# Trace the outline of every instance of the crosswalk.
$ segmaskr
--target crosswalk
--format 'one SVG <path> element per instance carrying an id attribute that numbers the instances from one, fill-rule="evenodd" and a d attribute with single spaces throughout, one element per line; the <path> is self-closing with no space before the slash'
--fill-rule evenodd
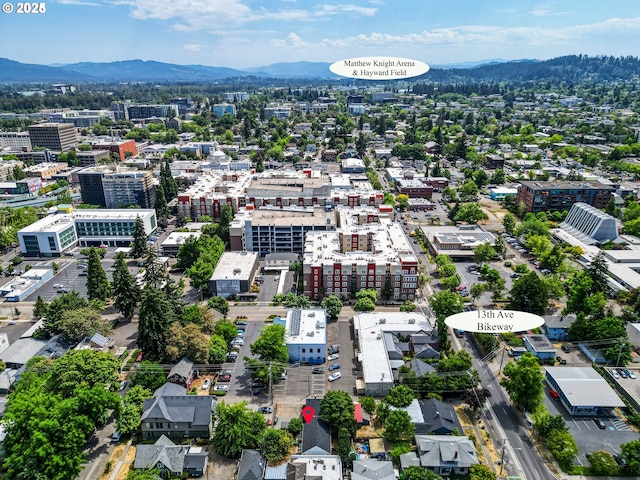
<path id="1" fill-rule="evenodd" d="M 611 420 L 612 425 L 614 426 L 617 431 L 631 431 L 630 427 L 626 422 L 621 419 L 617 418 Z"/>

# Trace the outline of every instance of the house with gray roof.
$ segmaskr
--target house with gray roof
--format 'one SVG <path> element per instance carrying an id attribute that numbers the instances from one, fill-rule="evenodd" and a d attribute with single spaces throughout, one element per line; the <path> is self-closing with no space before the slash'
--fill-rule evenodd
<path id="1" fill-rule="evenodd" d="M 418 400 L 422 413 L 424 423 L 416 424 L 416 433 L 420 434 L 443 435 L 452 435 L 457 431 L 458 434 L 464 431 L 453 406 L 437 399 L 430 399 L 426 400 Z"/>
<path id="2" fill-rule="evenodd" d="M 320 418 L 321 413 L 320 408 L 320 399 L 306 399 L 306 406 L 311 406 L 314 410 L 314 417 L 307 423 L 303 424 L 302 437 L 302 446 L 301 451 L 303 455 L 329 455 L 331 452 L 331 432 L 329 424 Z"/>
<path id="3" fill-rule="evenodd" d="M 193 438 L 200 437 L 208 439 L 211 435 L 213 426 L 212 413 L 215 407 L 215 402 L 213 398 L 208 396 L 188 395 L 173 395 L 171 390 L 176 390 L 172 387 L 158 389 L 152 398 L 144 400 L 143 413 L 141 419 L 141 427 L 143 439 L 158 438 L 163 435 L 174 438 Z"/>
<path id="4" fill-rule="evenodd" d="M 396 480 L 392 462 L 388 461 L 381 461 L 371 458 L 353 461 L 353 464 L 351 476 L 351 480 Z"/>
<path id="5" fill-rule="evenodd" d="M 468 475 L 471 465 L 479 463 L 475 450 L 475 446 L 468 436 L 415 435 L 415 439 L 418 451 L 404 454 L 400 456 L 401 469 L 405 469 L 411 466 L 420 466 L 441 476 L 456 475 Z"/>
<path id="6" fill-rule="evenodd" d="M 266 463 L 260 451 L 256 450 L 246 449 L 242 451 L 242 452 L 238 468 L 237 480 L 262 480 L 265 469 Z"/>
<path id="7" fill-rule="evenodd" d="M 421 377 L 427 374 L 434 373 L 436 370 L 432 365 L 423 361 L 419 359 L 413 359 L 405 364 L 410 370 L 414 371 L 417 377 Z"/>
<path id="8" fill-rule="evenodd" d="M 162 476 L 175 476 L 179 477 L 185 472 L 192 476 L 202 476 L 206 474 L 208 457 L 208 453 L 199 447 L 192 447 L 188 445 L 176 445 L 168 438 L 162 434 L 154 444 L 139 444 L 136 449 L 136 454 L 133 469 L 139 469 L 158 468 L 161 472 Z"/>
<path id="9" fill-rule="evenodd" d="M 185 357 L 172 368 L 169 373 L 167 379 L 168 382 L 177 384 L 189 389 L 194 377 L 193 366 L 193 362 L 189 359 Z"/>
<path id="10" fill-rule="evenodd" d="M 552 341 L 564 341 L 568 339 L 568 330 L 571 325 L 577 318 L 575 315 L 565 315 L 558 314 L 554 315 L 547 315 L 543 317 L 545 322 L 542 327 L 547 338 Z"/>

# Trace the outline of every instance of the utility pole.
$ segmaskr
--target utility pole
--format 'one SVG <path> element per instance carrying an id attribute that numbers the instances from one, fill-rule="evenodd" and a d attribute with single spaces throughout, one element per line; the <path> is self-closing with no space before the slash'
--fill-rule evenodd
<path id="1" fill-rule="evenodd" d="M 273 405 L 273 400 L 272 381 L 272 366 L 273 365 L 269 364 L 268 371 L 269 375 L 269 379 L 268 390 L 270 398 L 270 404 Z"/>
<path id="2" fill-rule="evenodd" d="M 507 440 L 505 439 L 503 440 L 502 453 L 500 465 L 500 471 L 499 476 L 502 476 L 503 470 L 504 460 L 505 456 L 506 444 Z"/>

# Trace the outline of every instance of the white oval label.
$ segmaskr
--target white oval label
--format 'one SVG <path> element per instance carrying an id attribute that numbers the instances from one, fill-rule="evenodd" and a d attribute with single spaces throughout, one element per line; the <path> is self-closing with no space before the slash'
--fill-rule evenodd
<path id="1" fill-rule="evenodd" d="M 446 325 L 452 328 L 460 330 L 481 333 L 491 333 L 520 332 L 529 330 L 540 327 L 545 323 L 543 318 L 537 315 L 531 313 L 509 310 L 478 310 L 476 311 L 464 312 L 452 315 L 445 319 Z"/>
<path id="2" fill-rule="evenodd" d="M 367 80 L 388 80 L 408 78 L 417 76 L 426 73 L 430 68 L 426 63 L 412 59 L 396 57 L 361 57 L 343 60 L 333 63 L 330 67 L 330 71 L 338 75 L 346 77 Z"/>

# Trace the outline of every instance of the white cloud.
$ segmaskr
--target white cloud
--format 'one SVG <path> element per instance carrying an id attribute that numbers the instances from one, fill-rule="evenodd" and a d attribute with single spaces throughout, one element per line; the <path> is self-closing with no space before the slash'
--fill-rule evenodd
<path id="1" fill-rule="evenodd" d="M 200 45 L 196 44 L 186 44 L 183 46 L 184 50 L 191 52 L 200 52 L 202 49 Z"/>
<path id="2" fill-rule="evenodd" d="M 570 26 L 564 28 L 524 27 L 483 26 L 477 25 L 463 26 L 425 30 L 421 32 L 396 35 L 386 33 L 376 32 L 340 38 L 328 38 L 321 41 L 322 46 L 337 48 L 364 48 L 373 46 L 384 47 L 415 45 L 436 45 L 440 46 L 453 45 L 462 46 L 499 45 L 509 41 L 515 44 L 538 45 L 552 44 L 558 42 L 578 41 L 596 34 L 620 34 L 628 32 L 636 33 L 640 27 L 640 17 L 635 18 L 613 18 L 597 23 Z"/>
<path id="3" fill-rule="evenodd" d="M 538 17 L 551 16 L 565 15 L 569 13 L 568 11 L 554 11 L 550 9 L 540 8 L 538 9 L 534 9 L 529 11 L 528 14 L 534 16 Z"/>
<path id="4" fill-rule="evenodd" d="M 245 0 L 107 0 L 113 5 L 127 5 L 131 8 L 130 15 L 133 19 L 144 20 L 153 20 L 174 21 L 173 30 L 185 31 L 207 30 L 221 26 L 235 26 L 253 22 L 267 20 L 275 22 L 300 21 L 312 21 L 320 18 L 348 14 L 371 17 L 377 12 L 376 8 L 359 6 L 354 4 L 323 4 L 316 6 L 314 10 L 308 10 L 297 8 L 285 8 L 278 10 L 268 10 L 263 7 L 254 10 L 245 4 Z M 67 1 L 82 1 L 80 0 L 63 0 Z"/>
<path id="5" fill-rule="evenodd" d="M 272 41 L 273 46 L 279 48 L 293 47 L 294 48 L 306 48 L 311 46 L 310 44 L 304 41 L 295 33 L 292 32 L 287 35 L 286 39 L 277 39 Z"/>

